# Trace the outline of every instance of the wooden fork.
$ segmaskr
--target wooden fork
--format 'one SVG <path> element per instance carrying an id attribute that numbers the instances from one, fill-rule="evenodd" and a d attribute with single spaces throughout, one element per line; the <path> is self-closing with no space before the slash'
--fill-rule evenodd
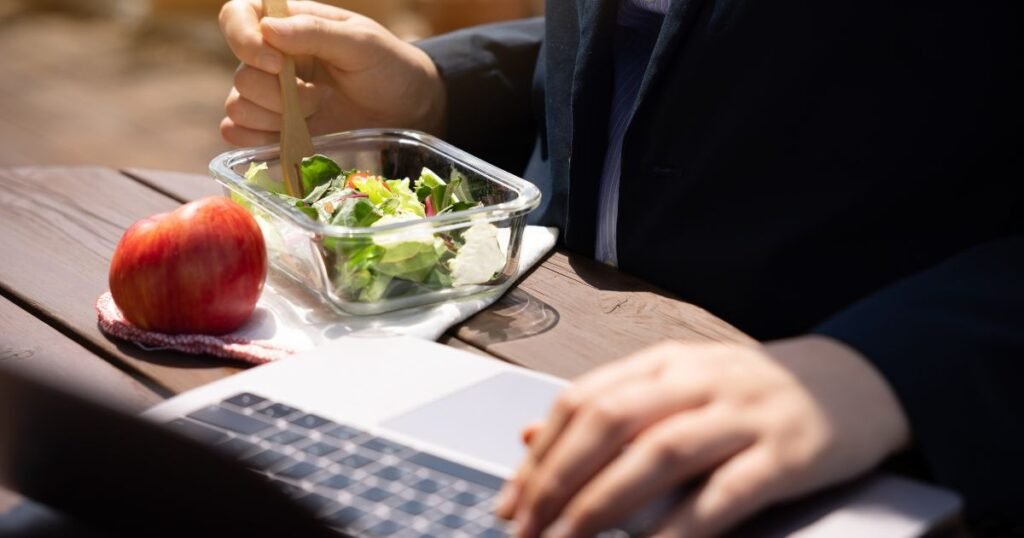
<path id="1" fill-rule="evenodd" d="M 300 107 L 294 59 L 285 55 L 279 78 L 283 102 L 283 123 L 280 144 L 280 164 L 287 192 L 291 196 L 300 198 L 304 196 L 301 179 L 300 166 L 303 158 L 313 155 L 313 150 L 310 133 Z M 287 0 L 262 0 L 264 15 L 271 17 L 289 17 Z"/>

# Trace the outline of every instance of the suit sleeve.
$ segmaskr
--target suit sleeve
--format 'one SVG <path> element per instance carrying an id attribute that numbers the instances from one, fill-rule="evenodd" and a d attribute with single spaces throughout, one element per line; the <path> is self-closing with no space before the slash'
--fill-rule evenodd
<path id="1" fill-rule="evenodd" d="M 536 128 L 531 108 L 533 78 L 544 33 L 544 18 L 536 18 L 470 28 L 422 41 L 417 44 L 434 60 L 446 85 L 447 93 L 447 141 L 504 168 L 517 171 L 523 168 L 534 143 Z"/>
<path id="2" fill-rule="evenodd" d="M 1019 508 L 1024 496 L 1024 236 L 1013 236 L 978 246 L 864 299 L 818 327 L 816 332 L 838 339 L 860 351 L 889 381 L 910 421 L 914 446 L 934 480 L 958 490 L 965 498 L 966 515 L 973 524 L 988 527 L 1019 527 L 1024 521 Z"/>

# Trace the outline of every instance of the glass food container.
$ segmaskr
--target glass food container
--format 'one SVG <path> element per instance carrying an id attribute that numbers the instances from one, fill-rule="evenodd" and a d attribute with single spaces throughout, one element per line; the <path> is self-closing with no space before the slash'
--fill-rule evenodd
<path id="1" fill-rule="evenodd" d="M 314 151 L 332 159 L 344 170 L 357 169 L 390 179 L 419 178 L 422 167 L 428 167 L 446 181 L 458 173 L 474 201 L 483 202 L 479 207 L 407 221 L 367 227 L 350 227 L 321 223 L 266 189 L 247 182 L 244 176 L 251 163 L 268 163 L 270 180 L 281 184 L 278 145 L 227 152 L 214 159 L 209 167 L 213 177 L 225 187 L 230 196 L 250 210 L 263 231 L 271 265 L 315 293 L 335 309 L 346 314 L 369 315 L 451 299 L 492 289 L 515 276 L 527 214 L 538 206 L 541 194 L 534 185 L 425 133 L 406 130 L 373 129 L 344 132 L 314 138 Z"/>

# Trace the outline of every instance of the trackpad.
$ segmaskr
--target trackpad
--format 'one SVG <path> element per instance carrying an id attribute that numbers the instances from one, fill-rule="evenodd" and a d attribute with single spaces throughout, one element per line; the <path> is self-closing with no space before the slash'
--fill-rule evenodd
<path id="1" fill-rule="evenodd" d="M 384 421 L 381 425 L 394 431 L 511 469 L 515 468 L 526 453 L 519 436 L 524 426 L 546 416 L 550 407 L 561 388 L 561 384 L 514 372 L 503 372 L 442 397 L 413 410 Z"/>

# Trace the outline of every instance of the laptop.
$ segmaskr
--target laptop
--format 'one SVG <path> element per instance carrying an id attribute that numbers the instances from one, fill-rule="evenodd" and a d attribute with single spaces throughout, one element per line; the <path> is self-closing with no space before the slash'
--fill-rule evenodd
<path id="1" fill-rule="evenodd" d="M 90 527 L 118 534 L 181 535 L 381 536 L 504 537 L 513 529 L 492 514 L 495 495 L 526 453 L 519 439 L 523 426 L 543 417 L 565 381 L 439 344 L 409 337 L 347 337 L 289 359 L 257 367 L 169 399 L 142 414 L 143 421 L 39 381 L 0 371 L 0 482 L 77 518 Z M 907 479 L 879 475 L 768 513 L 735 532 L 744 536 L 853 536 L 918 537 L 948 526 L 959 513 L 960 501 L 952 492 Z M 658 518 L 658 507 L 653 505 L 602 537 L 639 535 Z"/>

